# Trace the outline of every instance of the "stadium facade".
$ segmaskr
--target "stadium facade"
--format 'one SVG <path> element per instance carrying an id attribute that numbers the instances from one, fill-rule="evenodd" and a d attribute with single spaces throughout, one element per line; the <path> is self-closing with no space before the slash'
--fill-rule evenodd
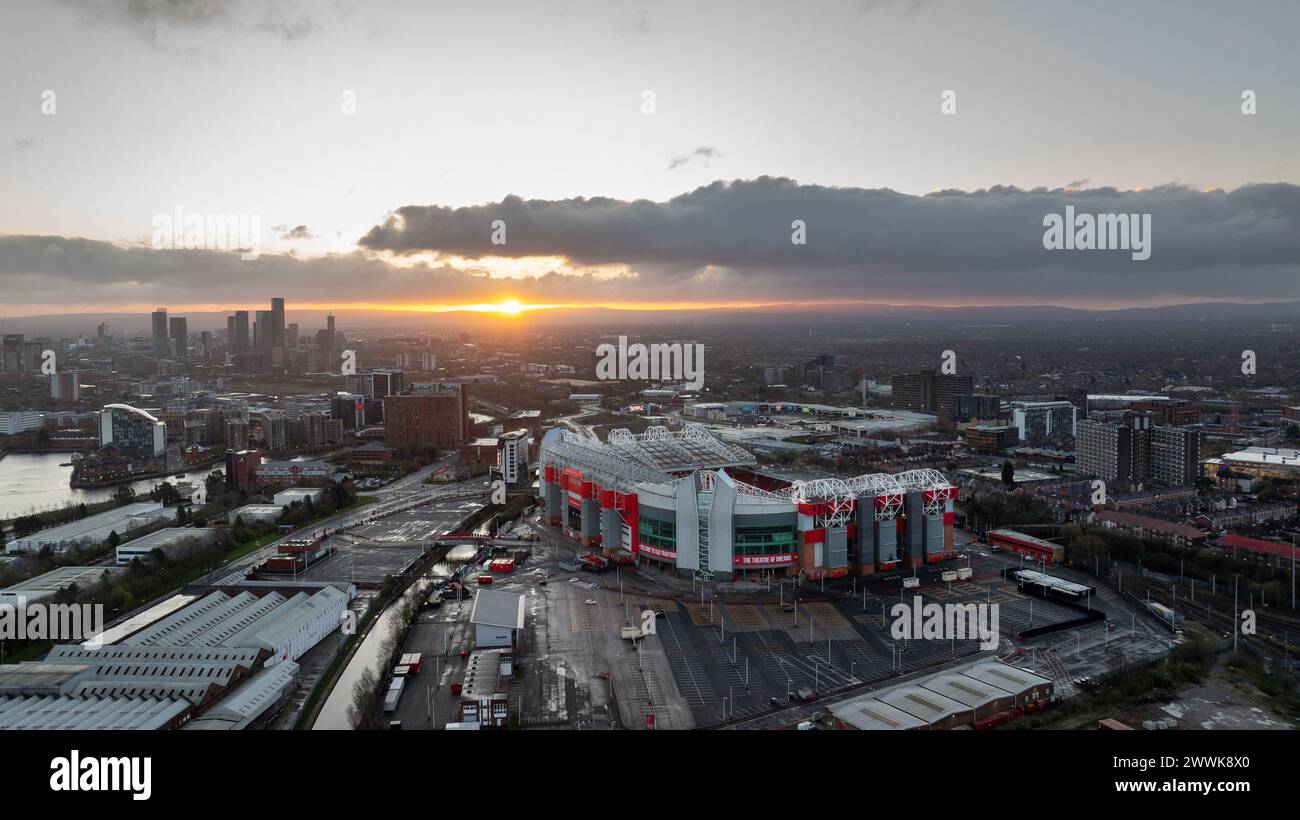
<path id="1" fill-rule="evenodd" d="M 539 489 L 546 521 L 583 545 L 610 554 L 625 551 L 633 558 L 716 579 L 763 573 L 803 576 L 812 579 L 871 573 L 954 558 L 952 530 L 955 489 L 936 469 L 791 482 L 758 472 L 750 452 L 715 438 L 703 425 L 687 424 L 679 432 L 653 426 L 641 435 L 614 429 L 606 443 L 559 428 L 547 432 L 540 447 Z"/>

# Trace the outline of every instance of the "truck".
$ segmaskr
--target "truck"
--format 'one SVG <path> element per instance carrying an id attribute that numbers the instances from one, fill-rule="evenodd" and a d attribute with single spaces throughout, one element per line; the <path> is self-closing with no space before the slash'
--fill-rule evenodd
<path id="1" fill-rule="evenodd" d="M 405 680 L 403 677 L 394 677 L 385 695 L 383 708 L 385 714 L 391 714 L 395 712 L 402 694 Z"/>
<path id="2" fill-rule="evenodd" d="M 973 574 L 973 569 L 969 567 L 965 567 L 957 569 L 957 576 L 958 580 L 967 580 L 971 578 Z"/>
<path id="3" fill-rule="evenodd" d="M 628 639 L 635 640 L 642 637 L 641 628 L 634 626 L 624 626 L 620 628 L 620 637 L 623 639 Z"/>
<path id="4" fill-rule="evenodd" d="M 914 576 L 912 577 L 908 577 L 903 579 L 902 585 L 904 589 L 914 589 L 920 587 L 920 579 Z"/>
<path id="5" fill-rule="evenodd" d="M 408 653 L 402 655 L 399 665 L 408 667 L 409 674 L 419 674 L 422 667 L 422 653 Z"/>
<path id="6" fill-rule="evenodd" d="M 942 572 L 941 579 L 944 582 L 951 582 L 957 580 L 958 576 L 956 571 L 952 570 Z"/>
<path id="7" fill-rule="evenodd" d="M 810 687 L 804 686 L 798 688 L 795 693 L 795 697 L 800 701 L 807 702 L 814 700 L 816 696 L 815 692 Z"/>
<path id="8" fill-rule="evenodd" d="M 587 554 L 579 558 L 582 568 L 590 572 L 599 573 L 607 571 L 613 566 L 609 560 L 602 556 L 594 554 Z"/>

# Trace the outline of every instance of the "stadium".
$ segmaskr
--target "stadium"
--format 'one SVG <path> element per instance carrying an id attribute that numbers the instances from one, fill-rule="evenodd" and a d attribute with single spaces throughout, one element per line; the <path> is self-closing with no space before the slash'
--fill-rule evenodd
<path id="1" fill-rule="evenodd" d="M 954 558 L 952 530 L 955 489 L 936 469 L 915 470 L 895 475 L 875 474 L 794 482 L 760 473 L 750 452 L 717 439 L 703 425 L 687 423 L 679 432 L 655 426 L 638 435 L 622 429 L 611 431 L 607 443 L 558 428 L 546 433 L 540 447 L 539 490 L 546 520 L 585 547 L 592 548 L 716 580 L 765 574 L 800 575 L 813 580 L 867 574 Z"/>

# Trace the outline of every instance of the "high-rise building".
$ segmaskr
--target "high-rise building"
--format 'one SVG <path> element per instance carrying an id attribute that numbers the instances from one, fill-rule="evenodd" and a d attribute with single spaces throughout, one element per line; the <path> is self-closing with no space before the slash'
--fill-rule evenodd
<path id="1" fill-rule="evenodd" d="M 284 305 L 284 299 L 280 297 L 271 298 L 271 347 L 285 348 L 286 332 Z"/>
<path id="2" fill-rule="evenodd" d="M 932 368 L 924 368 L 917 374 L 898 374 L 891 378 L 893 403 L 896 408 L 926 412 L 955 411 L 957 396 L 973 394 L 973 377 L 938 373 Z"/>
<path id="3" fill-rule="evenodd" d="M 79 371 L 73 370 L 62 370 L 50 375 L 50 381 L 51 399 L 67 402 L 74 402 L 80 400 L 80 380 Z"/>
<path id="4" fill-rule="evenodd" d="M 1200 450 L 1199 432 L 1193 429 L 1170 426 L 1156 426 L 1147 431 L 1149 452 L 1147 474 L 1153 480 L 1171 486 L 1185 486 L 1194 485 L 1199 474 Z"/>
<path id="5" fill-rule="evenodd" d="M 253 346 L 256 351 L 264 354 L 269 363 L 271 357 L 270 352 L 272 348 L 272 321 L 271 310 L 257 310 L 255 314 L 253 329 Z"/>
<path id="6" fill-rule="evenodd" d="M 299 323 L 290 323 L 287 327 L 285 344 L 288 351 L 296 350 L 299 343 Z"/>
<path id="7" fill-rule="evenodd" d="M 469 435 L 468 394 L 463 384 L 439 383 L 421 386 L 417 392 L 385 397 L 385 441 L 392 446 L 401 447 L 448 449 L 457 448 Z"/>
<path id="8" fill-rule="evenodd" d="M 1013 401 L 1011 405 L 1013 424 L 1017 427 L 1021 440 L 1033 444 L 1037 444 L 1074 437 L 1075 433 L 1076 409 L 1073 403 L 1066 401 L 1034 402 L 1028 401 Z"/>
<path id="9" fill-rule="evenodd" d="M 188 358 L 188 342 L 187 319 L 183 317 L 173 317 L 169 320 L 170 334 L 170 346 L 174 357 L 182 360 Z"/>
<path id="10" fill-rule="evenodd" d="M 1076 466 L 1080 472 L 1108 480 L 1153 481 L 1170 486 L 1188 486 L 1194 484 L 1198 475 L 1200 459 L 1200 439 L 1198 430 L 1171 426 L 1152 426 L 1152 416 L 1146 413 L 1135 413 L 1117 423 L 1090 419 L 1079 421 L 1076 439 Z"/>
<path id="11" fill-rule="evenodd" d="M 234 315 L 234 334 L 231 341 L 231 352 L 235 354 L 243 354 L 251 352 L 250 345 L 249 311 L 236 311 Z"/>
<path id="12" fill-rule="evenodd" d="M 164 423 L 145 411 L 123 404 L 105 405 L 100 414 L 100 445 L 113 444 L 129 457 L 149 458 L 163 456 L 166 445 L 166 432 Z"/>
<path id="13" fill-rule="evenodd" d="M 152 313 L 152 343 L 153 353 L 156 358 L 169 358 L 171 349 L 167 311 L 165 307 L 159 307 Z"/>
<path id="14" fill-rule="evenodd" d="M 1001 398 L 995 395 L 970 394 L 957 396 L 955 403 L 953 416 L 954 420 L 964 422 L 973 419 L 993 419 L 1001 417 Z"/>
<path id="15" fill-rule="evenodd" d="M 1135 430 L 1129 425 L 1086 419 L 1078 422 L 1076 426 L 1075 445 L 1076 469 L 1081 473 L 1110 481 L 1120 480 L 1129 481 L 1136 477 L 1137 459 Z"/>

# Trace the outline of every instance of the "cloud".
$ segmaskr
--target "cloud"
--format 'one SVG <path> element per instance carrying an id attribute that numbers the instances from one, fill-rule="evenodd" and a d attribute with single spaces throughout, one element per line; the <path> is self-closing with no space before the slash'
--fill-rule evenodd
<path id="1" fill-rule="evenodd" d="M 224 37 L 232 33 L 263 33 L 284 41 L 303 39 L 321 27 L 291 0 L 63 0 L 68 4 L 80 10 L 88 21 L 115 25 L 133 33 L 148 45 L 165 50 L 199 54 L 204 50 L 194 43 L 194 38 L 211 32 Z"/>
<path id="2" fill-rule="evenodd" d="M 1289 299 L 1300 295 L 1300 187 L 1283 183 L 1247 185 L 1230 192 L 1200 192 L 1177 184 L 1132 192 L 1103 187 L 1077 191 L 1001 186 L 970 192 L 946 190 L 918 197 L 889 190 L 805 185 L 785 178 L 714 182 L 664 202 L 587 198 L 528 201 L 512 195 L 497 203 L 458 208 L 413 205 L 399 208 L 360 239 L 361 247 L 400 255 L 427 252 L 465 257 L 562 257 L 579 266 L 625 265 L 649 292 L 710 282 L 718 299 L 737 286 L 749 294 L 877 299 L 1015 301 L 1170 299 Z M 1152 214 L 1152 258 L 1140 263 L 1124 251 L 1049 251 L 1043 247 L 1044 217 L 1072 205 L 1078 213 Z M 491 222 L 505 220 L 509 244 L 492 245 Z M 793 221 L 806 223 L 807 244 L 791 243 Z"/>
<path id="3" fill-rule="evenodd" d="M 285 225 L 272 226 L 272 228 L 280 240 L 313 240 L 315 236 L 306 225 L 301 225 L 291 228 Z"/>
<path id="4" fill-rule="evenodd" d="M 405 206 L 363 236 L 356 251 L 315 257 L 267 253 L 246 263 L 234 252 L 167 250 L 76 237 L 0 235 L 0 291 L 12 316 L 25 306 L 179 304 L 250 304 L 297 291 L 331 304 L 474 304 L 509 297 L 536 304 L 590 304 L 799 301 L 970 304 L 1116 304 L 1299 299 L 1300 295 L 1300 186 L 1262 183 L 1224 192 L 1167 186 L 1141 191 L 994 188 L 970 192 L 947 190 L 917 197 L 888 190 L 801 185 L 787 178 L 715 182 L 663 202 L 589 198 L 528 201 L 515 196 L 473 207 Z M 1152 257 L 1140 263 L 1123 251 L 1045 251 L 1043 216 L 1063 212 L 1068 204 L 1081 213 L 1151 213 Z M 508 244 L 492 245 L 492 221 L 506 221 Z M 527 274 L 504 279 L 494 259 L 502 257 Z M 807 244 L 791 243 L 793 221 L 805 222 Z M 271 231 L 311 233 L 306 226 L 279 225 Z"/>
<path id="5" fill-rule="evenodd" d="M 693 161 L 698 159 L 703 161 L 707 168 L 711 160 L 720 158 L 723 156 L 720 152 L 713 148 L 705 146 L 701 146 L 686 154 L 673 157 L 668 166 L 668 170 L 674 170 Z"/>

